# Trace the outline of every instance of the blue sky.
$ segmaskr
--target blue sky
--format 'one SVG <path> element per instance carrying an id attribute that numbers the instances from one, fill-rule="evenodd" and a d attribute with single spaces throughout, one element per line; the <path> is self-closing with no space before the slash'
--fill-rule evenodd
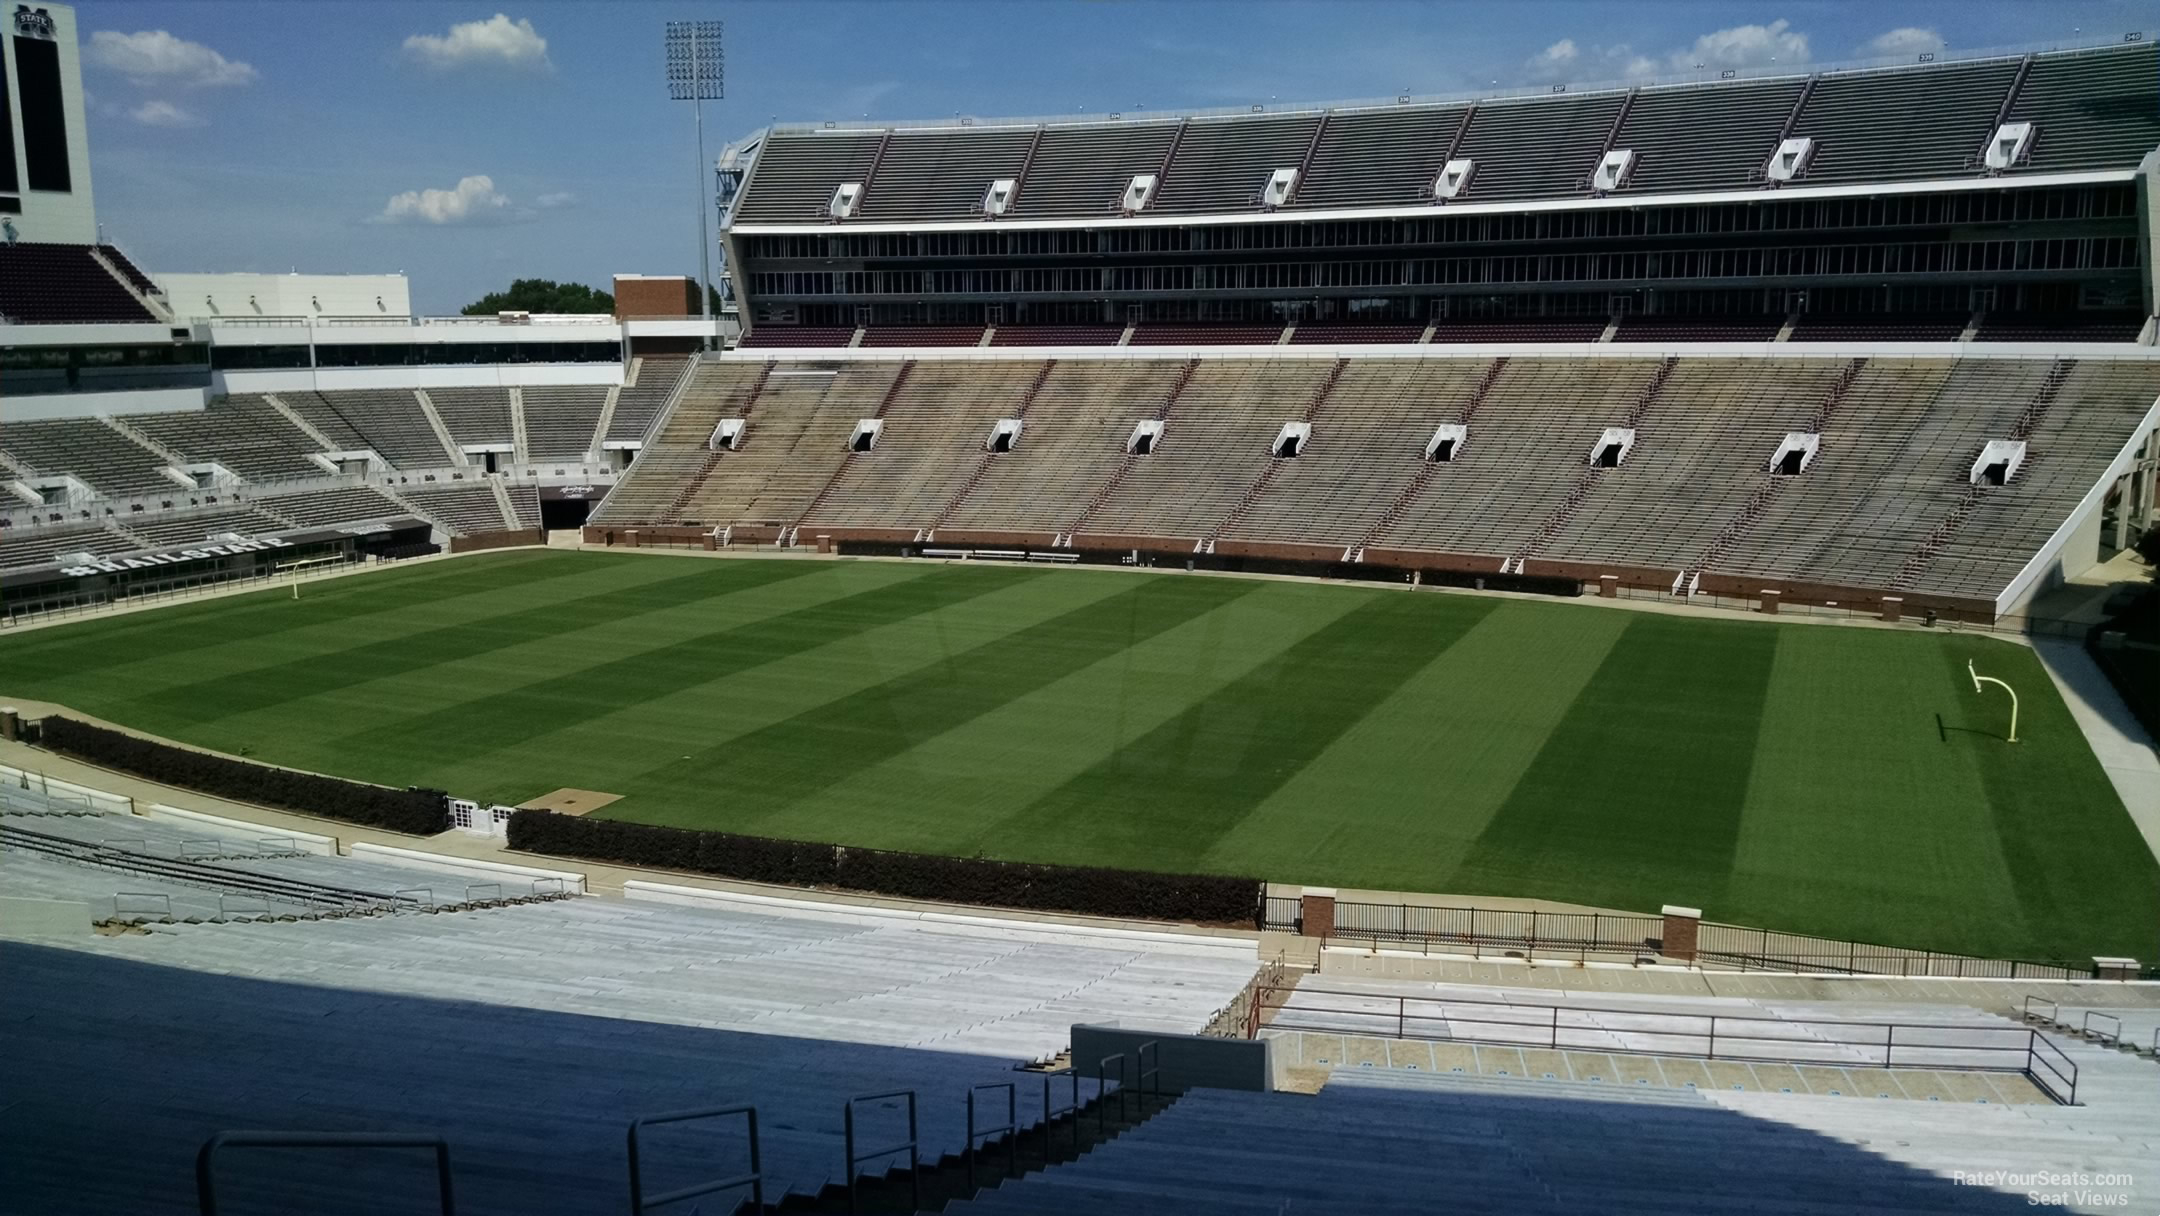
<path id="1" fill-rule="evenodd" d="M 1892 0 L 1798 3 L 1535 0 L 1489 3 L 1388 0 L 803 0 L 797 3 L 393 3 L 86 0 L 79 4 L 98 211 L 109 235 L 153 271 L 406 272 L 418 310 L 443 313 L 525 275 L 603 283 L 612 272 L 694 272 L 696 168 L 690 107 L 667 101 L 660 75 L 664 21 L 725 19 L 729 99 L 706 107 L 709 152 L 769 120 L 893 118 L 1149 110 L 1472 90 L 1690 73 L 1694 66 L 1785 67 L 1931 49 L 1962 50 L 2160 30 L 2160 0 Z"/>

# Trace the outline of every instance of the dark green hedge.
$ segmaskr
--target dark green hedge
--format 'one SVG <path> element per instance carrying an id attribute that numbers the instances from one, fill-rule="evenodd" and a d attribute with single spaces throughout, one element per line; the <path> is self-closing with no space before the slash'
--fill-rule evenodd
<path id="1" fill-rule="evenodd" d="M 792 886 L 820 886 L 925 900 L 1118 917 L 1206 923 L 1254 924 L 1262 885 L 1251 878 L 1184 875 L 947 857 L 763 838 L 565 815 L 543 810 L 519 810 L 508 821 L 509 844 L 515 850 Z"/>
<path id="2" fill-rule="evenodd" d="M 448 829 L 447 797 L 442 791 L 418 789 L 399 790 L 246 762 L 162 743 L 56 716 L 41 720 L 41 742 L 44 747 L 100 766 L 220 797 L 418 835 L 433 834 Z"/>

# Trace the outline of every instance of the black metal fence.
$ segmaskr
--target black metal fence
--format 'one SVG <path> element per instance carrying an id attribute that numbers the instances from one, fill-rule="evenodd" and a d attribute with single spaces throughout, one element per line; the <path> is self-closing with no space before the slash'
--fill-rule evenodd
<path id="1" fill-rule="evenodd" d="M 1993 959 L 1848 941 L 1835 941 L 1707 922 L 1699 926 L 1697 960 L 1745 969 L 1911 977 L 2064 980 L 2092 978 L 2092 969 L 2065 963 Z"/>

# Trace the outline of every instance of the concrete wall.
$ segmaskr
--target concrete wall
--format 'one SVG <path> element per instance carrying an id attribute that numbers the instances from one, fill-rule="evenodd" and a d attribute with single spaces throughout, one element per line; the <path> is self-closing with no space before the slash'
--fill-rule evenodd
<path id="1" fill-rule="evenodd" d="M 1082 1024 L 1072 1027 L 1072 1059 L 1075 1070 L 1085 1079 L 1096 1078 L 1100 1061 L 1110 1055 L 1123 1052 L 1126 1083 L 1139 1086 L 1140 1047 L 1148 1042 L 1159 1045 L 1148 1055 L 1159 1071 L 1159 1087 L 1168 1094 L 1192 1088 L 1214 1088 L 1268 1093 L 1273 1087 L 1269 1041 L 1150 1032 L 1144 1029 Z M 1109 1074 L 1116 1079 L 1118 1065 L 1113 1063 Z"/>
<path id="2" fill-rule="evenodd" d="M 73 7 L 42 1 L 21 6 L 43 11 L 52 19 L 59 56 L 63 115 L 66 127 L 70 191 L 29 191 L 26 176 L 21 181 L 21 214 L 7 217 L 22 241 L 87 244 L 98 240 L 87 137 L 88 127 L 81 78 L 76 15 Z M 18 165 L 24 163 L 22 109 L 14 93 L 21 79 L 14 50 L 18 4 L 1 5 L 0 58 L 4 58 L 9 91 L 9 122 Z"/>
<path id="3" fill-rule="evenodd" d="M 404 275 L 231 274 L 157 273 L 152 277 L 166 293 L 168 303 L 180 320 L 266 317 L 408 317 L 411 313 L 409 283 Z"/>

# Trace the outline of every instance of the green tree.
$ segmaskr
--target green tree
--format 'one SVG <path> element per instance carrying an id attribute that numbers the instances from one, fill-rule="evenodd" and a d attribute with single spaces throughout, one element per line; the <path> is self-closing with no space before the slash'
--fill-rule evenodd
<path id="1" fill-rule="evenodd" d="M 560 283 L 544 279 L 517 279 L 505 291 L 489 293 L 462 310 L 465 315 L 488 315 L 506 311 L 523 311 L 537 313 L 610 314 L 615 309 L 612 294 L 577 283 Z"/>

